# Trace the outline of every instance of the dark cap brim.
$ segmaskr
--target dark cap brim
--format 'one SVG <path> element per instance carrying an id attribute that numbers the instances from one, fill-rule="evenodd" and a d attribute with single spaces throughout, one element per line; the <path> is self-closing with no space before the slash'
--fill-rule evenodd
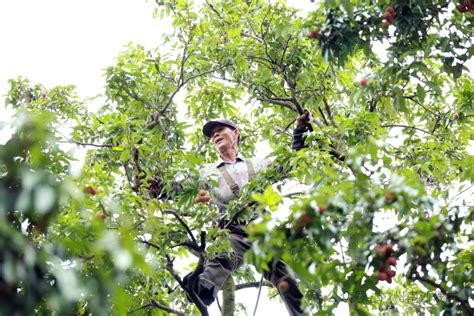
<path id="1" fill-rule="evenodd" d="M 206 123 L 203 127 L 202 131 L 205 136 L 209 138 L 211 137 L 211 133 L 214 127 L 218 126 L 218 125 L 230 127 L 230 128 L 234 129 L 238 128 L 237 125 L 227 120 L 213 120 L 215 121 L 210 121 Z"/>

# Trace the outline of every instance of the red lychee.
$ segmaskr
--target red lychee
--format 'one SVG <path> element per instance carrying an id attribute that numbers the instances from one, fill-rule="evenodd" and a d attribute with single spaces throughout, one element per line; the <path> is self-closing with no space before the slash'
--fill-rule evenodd
<path id="1" fill-rule="evenodd" d="M 389 257 L 387 260 L 387 264 L 394 266 L 396 265 L 397 261 L 398 260 L 394 257 Z"/>
<path id="2" fill-rule="evenodd" d="M 84 189 L 84 193 L 86 193 L 94 196 L 94 195 L 98 194 L 97 193 L 96 189 L 90 186 L 88 186 Z"/>
<path id="3" fill-rule="evenodd" d="M 309 38 L 315 40 L 313 39 L 318 39 L 320 36 L 320 30 L 318 29 L 316 30 L 314 30 L 310 32 L 308 36 Z"/>
<path id="4" fill-rule="evenodd" d="M 288 290 L 289 289 L 289 285 L 287 281 L 280 281 L 277 286 L 279 291 L 282 293 L 286 293 Z"/>

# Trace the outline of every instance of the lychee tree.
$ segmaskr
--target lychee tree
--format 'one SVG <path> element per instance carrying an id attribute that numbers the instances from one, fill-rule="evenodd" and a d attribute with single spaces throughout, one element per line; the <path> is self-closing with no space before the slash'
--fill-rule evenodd
<path id="1" fill-rule="evenodd" d="M 184 274 L 199 271 L 205 260 L 228 248 L 226 224 L 220 223 L 213 199 L 200 190 L 199 167 L 217 157 L 199 129 L 206 120 L 223 116 L 235 120 L 241 127 L 241 150 L 247 157 L 256 153 L 261 144 L 269 144 L 273 167 L 242 190 L 242 196 L 230 205 L 228 219 L 247 216 L 256 207 L 262 214 L 248 229 L 254 244 L 246 259 L 262 272 L 271 258 L 281 258 L 297 273 L 307 314 L 328 314 L 343 303 L 355 314 L 369 314 L 380 309 L 382 296 L 393 299 L 385 308 L 414 312 L 413 307 L 396 300 L 397 293 L 412 292 L 421 301 L 418 312 L 472 315 L 472 180 L 474 176 L 472 152 L 473 79 L 466 66 L 472 59 L 472 2 L 442 1 L 328 1 L 308 4 L 309 10 L 302 13 L 278 1 L 207 1 L 195 3 L 179 0 L 157 2 L 156 14 L 172 18 L 174 30 L 157 44 L 168 48 L 168 53 L 131 44 L 118 55 L 114 65 L 107 68 L 103 106 L 95 113 L 87 109 L 87 101 L 75 96 L 72 87 L 45 88 L 21 78 L 11 81 L 6 104 L 17 111 L 14 137 L 1 148 L 1 179 L 2 251 L 0 284 L 2 312 L 8 313 L 22 306 L 24 313 L 55 311 L 138 313 L 209 314 L 195 294 L 182 289 Z M 306 134 L 307 147 L 295 152 L 289 149 L 295 117 L 306 108 L 313 113 L 313 131 Z M 71 155 L 62 151 L 65 142 L 88 150 L 79 176 L 68 173 Z M 229 293 L 260 284 L 246 267 L 235 273 L 235 285 L 228 283 Z M 297 184 L 297 191 L 288 192 L 287 184 Z M 275 211 L 285 213 L 283 219 L 270 215 Z M 49 194 L 49 205 L 37 197 Z M 67 282 L 78 285 L 72 291 Z M 284 292 L 284 282 L 277 287 Z"/>

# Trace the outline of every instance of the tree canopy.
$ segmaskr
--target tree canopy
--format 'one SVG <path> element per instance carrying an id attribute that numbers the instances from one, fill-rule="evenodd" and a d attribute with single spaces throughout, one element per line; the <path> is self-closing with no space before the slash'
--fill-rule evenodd
<path id="1" fill-rule="evenodd" d="M 474 7 L 471 1 L 369 1 L 327 0 L 308 4 L 309 10 L 303 13 L 280 1 L 216 1 L 156 0 L 156 18 L 171 17 L 173 29 L 153 50 L 131 43 L 106 70 L 103 106 L 97 111 L 88 110 L 88 101 L 75 94 L 73 86 L 46 87 L 23 78 L 12 79 L 5 104 L 15 110 L 12 136 L 0 149 L 0 314 L 31 313 L 208 314 L 206 307 L 191 295 L 191 304 L 181 286 L 184 274 L 198 270 L 206 259 L 229 249 L 226 229 L 215 225 L 219 215 L 214 204 L 198 204 L 193 201 L 203 182 L 198 176 L 200 166 L 218 157 L 199 129 L 209 118 L 228 117 L 241 126 L 241 151 L 249 157 L 268 144 L 275 167 L 251 183 L 229 207 L 227 217 L 248 216 L 250 206 L 273 211 L 284 208 L 287 215 L 282 220 L 264 212 L 248 231 L 254 245 L 245 258 L 261 272 L 272 258 L 281 258 L 297 273 L 307 314 L 330 314 L 339 304 L 347 304 L 352 314 L 365 315 L 388 309 L 412 313 L 473 314 L 472 181 L 474 177 L 474 160 L 472 155 L 474 79 L 466 64 L 472 63 Z M 306 135 L 307 149 L 290 151 L 292 126 L 305 107 L 312 112 L 314 130 Z M 88 150 L 79 175 L 69 172 L 74 156 L 64 148 L 66 142 Z M 237 289 L 257 283 L 247 267 L 234 274 Z M 298 183 L 299 192 L 287 192 L 287 183 Z M 189 268 L 177 265 L 181 260 L 191 262 Z M 176 192 L 176 180 L 184 185 Z"/>

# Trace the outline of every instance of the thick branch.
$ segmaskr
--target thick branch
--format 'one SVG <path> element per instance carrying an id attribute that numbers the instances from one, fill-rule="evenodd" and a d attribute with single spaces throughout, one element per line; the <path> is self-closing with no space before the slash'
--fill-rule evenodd
<path id="1" fill-rule="evenodd" d="M 278 100 L 273 98 L 258 98 L 256 99 L 262 102 L 266 102 L 282 106 L 293 111 L 297 111 L 296 110 L 290 103 L 283 101 Z"/>
<path id="2" fill-rule="evenodd" d="M 204 260 L 200 258 L 198 265 L 194 272 L 193 272 L 189 278 L 191 288 L 188 289 L 181 278 L 174 270 L 173 264 L 173 260 L 166 253 L 166 257 L 167 263 L 166 268 L 175 279 L 183 290 L 188 293 L 190 298 L 194 303 L 197 307 L 203 316 L 208 316 L 207 307 L 203 303 L 197 294 L 193 291 L 194 286 L 193 286 L 197 279 L 197 276 L 203 271 Z"/>

